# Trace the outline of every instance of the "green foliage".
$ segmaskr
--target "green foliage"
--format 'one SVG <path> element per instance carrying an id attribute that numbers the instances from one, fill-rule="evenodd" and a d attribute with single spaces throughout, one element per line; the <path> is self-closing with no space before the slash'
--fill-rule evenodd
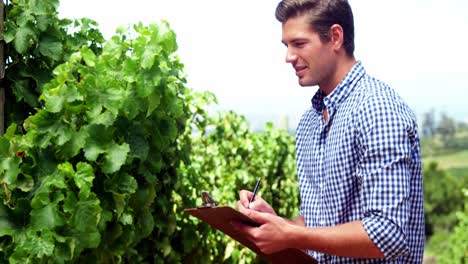
<path id="1" fill-rule="evenodd" d="M 3 200 L 0 210 L 0 260 L 12 263 L 116 262 L 155 263 L 205 262 L 208 258 L 215 262 L 235 263 L 255 260 L 254 254 L 205 224 L 185 214 L 182 209 L 202 203 L 199 197 L 201 190 L 208 190 L 219 202 L 235 206 L 239 189 L 250 188 L 258 177 L 263 177 L 261 195 L 277 208 L 278 213 L 288 217 L 297 215 L 299 200 L 295 174 L 294 143 L 292 136 L 269 125 L 263 133 L 251 133 L 245 118 L 230 112 L 211 117 L 206 114 L 206 105 L 217 100 L 211 93 L 195 94 L 186 88 L 181 64 L 174 54 L 177 48 L 174 32 L 170 30 L 167 23 L 147 26 L 137 25 L 132 30 L 123 27 L 97 51 L 85 44 L 69 55 L 66 62 L 54 68 L 51 80 L 35 87 L 40 87 L 36 113 L 20 111 L 13 113 L 28 116 L 23 125 L 11 125 L 4 136 L 0 138 L 0 196 Z M 37 49 L 22 43 L 19 51 L 36 55 Z M 49 58 L 47 67 L 53 68 L 55 61 Z M 15 92 L 18 101 L 26 99 Z"/>
<path id="2" fill-rule="evenodd" d="M 465 189 L 465 204 L 464 211 L 457 212 L 457 216 L 459 220 L 459 222 L 453 231 L 448 240 L 448 246 L 445 251 L 443 251 L 440 259 L 440 263 L 468 263 L 468 190 Z"/>
<path id="3" fill-rule="evenodd" d="M 104 40 L 94 21 L 88 19 L 72 20 L 58 18 L 57 13 L 58 0 L 12 0 L 6 7 L 6 14 L 4 28 L 4 33 L 6 61 L 6 77 L 3 84 L 6 89 L 6 122 L 7 126 L 14 122 L 21 124 L 31 114 L 35 112 L 35 108 L 42 106 L 38 99 L 44 85 L 52 79 L 52 70 L 60 64 L 66 61 L 72 53 L 77 51 L 85 44 L 93 53 L 99 54 L 101 50 L 101 44 Z"/>
<path id="4" fill-rule="evenodd" d="M 421 132 L 422 136 L 421 141 L 421 146 L 422 156 L 426 158 L 439 158 L 442 154 L 443 156 L 465 151 L 468 149 L 468 126 L 464 123 L 460 122 L 458 123 L 452 118 L 445 113 L 441 113 L 440 117 L 437 121 L 435 118 L 435 112 L 432 110 L 424 114 L 422 124 Z"/>
<path id="5" fill-rule="evenodd" d="M 440 119 L 436 120 L 434 110 L 424 114 L 422 126 L 421 148 L 425 167 L 423 171 L 424 181 L 425 214 L 426 222 L 426 236 L 428 240 L 426 244 L 426 254 L 436 258 L 441 263 L 466 263 L 467 247 L 466 235 L 468 231 L 466 223 L 467 211 L 463 212 L 463 204 L 468 198 L 463 196 L 461 189 L 468 188 L 468 166 L 466 161 L 468 157 L 468 132 L 466 124 L 456 122 L 444 113 L 441 114 Z"/>
<path id="6" fill-rule="evenodd" d="M 438 262 L 443 264 L 460 263 L 468 263 L 468 190 L 465 189 L 464 192 L 465 199 L 464 210 L 458 211 L 457 216 L 459 223 L 455 227 L 451 233 L 444 236 L 444 240 L 437 242 L 438 247 L 434 251 L 438 256 Z"/>
<path id="7" fill-rule="evenodd" d="M 192 152 L 190 165 L 181 167 L 183 194 L 198 196 L 201 190 L 206 190 L 221 204 L 237 207 L 238 191 L 242 189 L 252 189 L 257 178 L 262 177 L 262 183 L 259 193 L 264 199 L 271 203 L 280 215 L 287 217 L 298 216 L 299 200 L 294 157 L 294 138 L 285 131 L 274 129 L 270 123 L 263 132 L 255 133 L 250 130 L 244 117 L 231 112 L 225 112 L 212 117 L 205 117 L 203 124 L 192 136 Z M 219 232 L 215 232 L 205 224 L 190 218 L 183 220 L 182 228 L 197 230 L 190 239 L 189 249 L 196 249 L 192 254 L 185 256 L 183 263 L 247 263 L 258 261 L 254 253 Z M 197 198 L 197 204 L 201 204 L 201 200 Z"/>
<path id="8" fill-rule="evenodd" d="M 200 204 L 199 192 L 206 189 L 219 203 L 234 206 L 240 189 L 252 188 L 256 179 L 262 177 L 260 193 L 283 217 L 297 216 L 299 200 L 294 159 L 294 140 L 292 136 L 269 125 L 263 132 L 255 133 L 250 130 L 244 117 L 228 112 L 213 116 L 207 116 L 206 105 L 217 100 L 211 93 L 197 94 L 186 88 L 181 64 L 174 54 L 177 48 L 175 34 L 166 23 L 147 26 L 137 25 L 132 29 L 120 27 L 116 35 L 105 43 L 94 22 L 87 19 L 73 21 L 56 17 L 57 0 L 34 1 L 18 0 L 8 4 L 4 35 L 8 57 L 6 73 L 8 124 L 12 124 L 0 141 L 0 196 L 4 202 L 0 205 L 0 262 L 51 263 L 85 262 L 98 263 L 238 263 L 260 262 L 252 252 L 198 220 L 185 214 L 182 210 Z M 425 206 L 428 235 L 436 233 L 428 245 L 445 259 L 466 259 L 467 212 L 453 213 L 462 208 L 463 195 L 457 191 L 464 182 L 448 174 L 432 162 L 424 167 Z M 432 148 L 428 153 L 438 153 L 448 146 L 450 151 L 461 149 L 466 145 L 466 128 L 458 127 L 456 133 L 444 138 L 432 139 L 423 138 L 423 151 L 438 142 L 441 148 Z M 449 242 L 442 253 L 433 248 Z M 432 132 L 436 125 L 428 123 Z"/>
<path id="9" fill-rule="evenodd" d="M 13 124 L 0 140 L 0 183 L 2 187 L 0 194 L 4 202 L 0 207 L 0 258 L 11 263 L 35 263 L 39 262 L 58 263 L 73 261 L 90 261 L 94 263 L 158 261 L 180 253 L 171 251 L 170 240 L 176 226 L 173 211 L 172 193 L 178 182 L 176 171 L 180 161 L 188 158 L 186 148 L 190 144 L 180 144 L 187 123 L 192 115 L 188 106 L 190 102 L 182 70 L 182 65 L 174 54 L 177 47 L 174 32 L 169 29 L 167 23 L 145 27 L 137 25 L 132 33 L 122 28 L 118 34 L 106 42 L 100 55 L 95 54 L 88 46 L 82 46 L 79 51 L 71 54 L 68 61 L 55 68 L 53 80 L 43 86 L 43 93 L 38 97 L 43 106 L 24 121 L 24 134 L 18 132 L 20 128 Z"/>
<path id="10" fill-rule="evenodd" d="M 222 203 L 234 206 L 239 189 L 251 187 L 256 178 L 262 176 L 265 184 L 260 193 L 275 206 L 280 214 L 291 217 L 297 214 L 298 195 L 295 181 L 294 144 L 292 136 L 268 126 L 264 133 L 252 133 L 244 118 L 229 112 L 213 118 L 206 115 L 206 105 L 216 100 L 211 93 L 195 94 L 186 88 L 181 64 L 174 54 L 177 48 L 175 36 L 166 23 L 144 27 L 138 24 L 133 31 L 125 27 L 119 28 L 116 35 L 105 43 L 94 22 L 87 19 L 77 20 L 57 19 L 57 0 L 35 1 L 18 0 L 8 4 L 5 31 L 7 58 L 7 124 L 11 124 L 4 136 L 0 138 L 0 196 L 4 202 L 0 205 L 0 262 L 51 263 L 85 262 L 100 263 L 161 263 L 204 262 L 208 259 L 217 262 L 235 263 L 254 260 L 255 255 L 205 224 L 183 213 L 184 208 L 193 207 L 201 202 L 199 196 L 201 190 L 208 190 Z"/>
<path id="11" fill-rule="evenodd" d="M 431 162 L 423 167 L 424 184 L 424 204 L 426 224 L 426 235 L 429 236 L 438 231 L 445 232 L 450 232 L 457 223 L 456 211 L 460 210 L 463 206 L 463 195 L 461 191 L 461 185 L 462 181 L 447 173 L 443 169 L 439 168 L 437 162 Z"/>
<path id="12" fill-rule="evenodd" d="M 457 168 L 461 168 L 465 167 L 468 168 L 468 165 L 466 161 L 468 160 L 468 150 L 462 150 L 464 151 L 460 151 L 453 153 L 445 155 L 441 155 L 430 157 L 424 158 L 424 162 L 430 163 L 428 162 L 437 162 L 442 168 L 446 169 Z"/>

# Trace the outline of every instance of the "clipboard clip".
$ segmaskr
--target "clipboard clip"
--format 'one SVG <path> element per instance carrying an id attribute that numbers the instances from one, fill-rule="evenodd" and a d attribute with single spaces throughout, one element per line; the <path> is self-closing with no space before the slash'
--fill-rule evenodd
<path id="1" fill-rule="evenodd" d="M 209 208 L 217 206 L 217 202 L 207 193 L 209 192 L 203 191 L 201 192 L 202 204 L 201 206 L 197 206 L 197 208 Z"/>

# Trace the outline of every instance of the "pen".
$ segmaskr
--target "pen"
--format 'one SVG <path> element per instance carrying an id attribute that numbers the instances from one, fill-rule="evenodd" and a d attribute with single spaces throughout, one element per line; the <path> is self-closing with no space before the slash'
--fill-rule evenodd
<path id="1" fill-rule="evenodd" d="M 249 202 L 249 204 L 253 202 L 256 194 L 259 188 L 261 178 L 258 178 L 258 179 L 254 188 L 253 193 Z"/>

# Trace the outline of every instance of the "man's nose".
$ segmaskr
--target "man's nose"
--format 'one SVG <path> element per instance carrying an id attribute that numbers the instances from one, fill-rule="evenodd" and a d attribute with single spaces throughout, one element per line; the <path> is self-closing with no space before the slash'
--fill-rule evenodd
<path id="1" fill-rule="evenodd" d="M 286 54 L 286 60 L 285 58 L 286 63 L 294 63 L 297 59 L 297 55 L 289 48 L 288 47 Z"/>

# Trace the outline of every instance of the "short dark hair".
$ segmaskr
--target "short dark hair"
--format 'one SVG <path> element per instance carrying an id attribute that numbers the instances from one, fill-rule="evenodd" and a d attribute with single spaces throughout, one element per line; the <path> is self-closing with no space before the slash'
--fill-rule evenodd
<path id="1" fill-rule="evenodd" d="M 282 23 L 286 22 L 288 19 L 304 15 L 308 15 L 309 22 L 313 29 L 319 34 L 320 38 L 323 42 L 327 42 L 331 39 L 329 33 L 331 25 L 338 24 L 343 28 L 344 34 L 343 46 L 346 52 L 349 56 L 353 56 L 354 50 L 354 22 L 352 10 L 347 0 L 282 0 L 277 6 L 275 15 L 278 21 Z"/>

